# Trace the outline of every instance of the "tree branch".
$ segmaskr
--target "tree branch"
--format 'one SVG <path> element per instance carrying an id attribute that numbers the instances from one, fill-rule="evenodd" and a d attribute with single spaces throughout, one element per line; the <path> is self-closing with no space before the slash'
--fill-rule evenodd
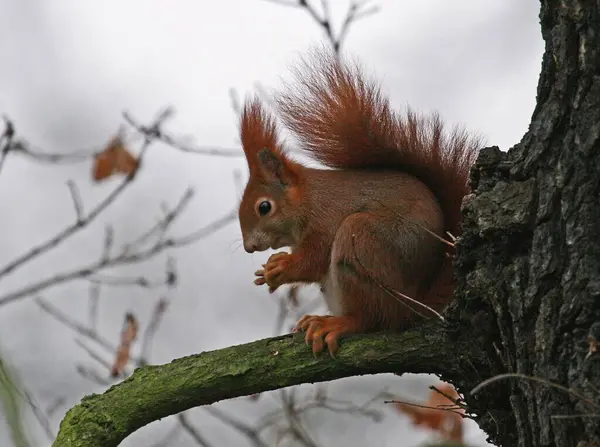
<path id="1" fill-rule="evenodd" d="M 468 341 L 452 340 L 440 324 L 430 323 L 400 334 L 376 334 L 348 337 L 334 360 L 326 355 L 315 358 L 305 344 L 303 334 L 290 334 L 185 357 L 164 365 L 139 367 L 132 376 L 107 390 L 104 394 L 88 396 L 68 412 L 63 421 L 53 447 L 115 447 L 128 435 L 151 422 L 194 407 L 211 404 L 221 400 L 307 383 L 323 382 L 356 375 L 384 373 L 439 373 L 447 380 L 457 379 L 473 373 L 464 368 L 457 353 L 468 351 Z"/>

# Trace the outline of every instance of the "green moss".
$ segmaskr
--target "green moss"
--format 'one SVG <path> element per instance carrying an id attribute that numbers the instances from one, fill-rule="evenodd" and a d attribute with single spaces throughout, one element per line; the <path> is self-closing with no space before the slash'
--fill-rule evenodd
<path id="1" fill-rule="evenodd" d="M 69 411 L 62 422 L 53 447 L 115 447 L 129 434 L 151 422 L 191 408 L 227 399 L 305 383 L 322 382 L 355 375 L 394 372 L 436 372 L 441 369 L 447 374 L 464 374 L 457 363 L 454 353 L 461 347 L 454 346 L 439 326 L 430 325 L 400 334 L 375 334 L 346 338 L 334 360 L 325 354 L 315 357 L 305 344 L 302 334 L 282 336 L 181 358 L 164 365 L 149 365 L 136 369 L 130 377 L 101 394 L 84 397 L 80 403 Z"/>

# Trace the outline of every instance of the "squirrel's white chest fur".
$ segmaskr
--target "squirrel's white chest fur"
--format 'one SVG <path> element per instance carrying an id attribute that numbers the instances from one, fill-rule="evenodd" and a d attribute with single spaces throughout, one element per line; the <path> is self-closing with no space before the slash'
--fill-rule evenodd
<path id="1" fill-rule="evenodd" d="M 331 313 L 336 316 L 343 315 L 344 311 L 343 300 L 338 282 L 339 280 L 338 275 L 333 274 L 331 271 L 321 283 L 321 289 L 325 299 L 328 308 Z"/>

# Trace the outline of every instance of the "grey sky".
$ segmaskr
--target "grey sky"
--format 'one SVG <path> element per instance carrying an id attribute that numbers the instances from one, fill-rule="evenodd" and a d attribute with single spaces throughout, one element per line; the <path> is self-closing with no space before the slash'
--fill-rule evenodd
<path id="1" fill-rule="evenodd" d="M 123 109 L 146 122 L 164 105 L 173 105 L 178 112 L 167 128 L 173 132 L 192 136 L 198 144 L 237 148 L 237 119 L 230 106 L 229 89 L 234 88 L 242 95 L 253 92 L 255 82 L 274 88 L 298 55 L 323 38 L 321 31 L 304 11 L 259 0 L 182 0 L 175 2 L 128 0 L 81 1 L 77 0 L 0 0 L 0 112 L 10 116 L 19 132 L 38 147 L 53 152 L 68 152 L 103 145 L 122 121 Z M 377 0 L 382 12 L 353 26 L 344 47 L 378 77 L 395 106 L 439 111 L 447 121 L 463 123 L 486 136 L 489 144 L 499 145 L 504 151 L 517 142 L 526 130 L 533 110 L 543 47 L 538 21 L 539 2 L 518 0 Z M 277 308 L 265 289 L 252 286 L 253 273 L 269 253 L 249 255 L 243 251 L 236 221 L 211 238 L 172 253 L 176 257 L 181 281 L 153 347 L 152 361 L 162 364 L 176 357 L 271 336 Z M 174 203 L 189 185 L 196 189 L 196 198 L 173 232 L 191 231 L 232 209 L 240 193 L 232 180 L 235 168 L 246 172 L 245 161 L 185 154 L 159 144 L 152 148 L 133 187 L 88 230 L 52 252 L 0 282 L 0 294 L 96 258 L 101 250 L 104 223 L 113 223 L 118 241 L 132 239 L 156 220 L 161 202 Z M 75 216 L 65 181 L 75 179 L 88 209 L 118 183 L 116 179 L 101 185 L 91 185 L 89 163 L 51 167 L 10 156 L 0 176 L 0 213 L 3 217 L 0 259 L 2 265 L 72 222 Z M 87 393 L 103 391 L 74 372 L 76 363 L 93 364 L 74 342 L 74 334 L 44 314 L 28 299 L 0 308 L 0 344 L 42 406 L 61 395 L 67 402 L 52 419 L 55 430 L 65 411 Z M 404 419 L 391 412 L 381 424 L 329 415 L 317 435 L 324 445 L 397 445 L 401 439 L 411 446 L 423 439 L 423 433 L 415 434 Z M 159 292 L 135 288 L 104 288 L 100 313 L 100 331 L 117 341 L 124 311 L 132 308 L 144 326 Z M 383 386 L 419 398 L 428 392 L 423 378 L 411 376 L 404 378 L 378 376 L 337 381 L 329 390 L 347 399 L 365 400 Z M 80 281 L 43 291 L 42 296 L 82 322 L 87 318 L 87 283 Z M 195 424 L 217 445 L 246 445 L 243 439 L 198 408 L 193 411 Z M 218 405 L 250 422 L 258 411 L 273 407 L 274 398 L 266 396 L 256 404 L 240 399 Z M 168 419 L 140 430 L 122 445 L 146 446 L 173 423 Z M 114 273 L 161 277 L 166 257 Z M 339 20 L 349 2 L 333 0 L 332 15 Z M 36 429 L 36 446 L 50 445 L 42 432 Z M 183 433 L 172 446 L 193 445 Z M 480 441 L 482 435 L 473 430 L 471 439 Z M 0 445 L 6 442 L 0 425 Z"/>

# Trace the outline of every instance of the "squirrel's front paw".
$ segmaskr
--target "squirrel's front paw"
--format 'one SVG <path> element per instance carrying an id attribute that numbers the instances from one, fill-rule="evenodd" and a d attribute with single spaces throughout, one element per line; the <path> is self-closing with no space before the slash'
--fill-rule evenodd
<path id="1" fill-rule="evenodd" d="M 253 282 L 257 285 L 267 284 L 269 287 L 269 292 L 272 293 L 280 286 L 290 281 L 286 274 L 292 261 L 292 256 L 284 251 L 270 256 L 266 264 L 263 265 L 264 269 L 256 271 L 255 275 L 259 277 Z"/>

